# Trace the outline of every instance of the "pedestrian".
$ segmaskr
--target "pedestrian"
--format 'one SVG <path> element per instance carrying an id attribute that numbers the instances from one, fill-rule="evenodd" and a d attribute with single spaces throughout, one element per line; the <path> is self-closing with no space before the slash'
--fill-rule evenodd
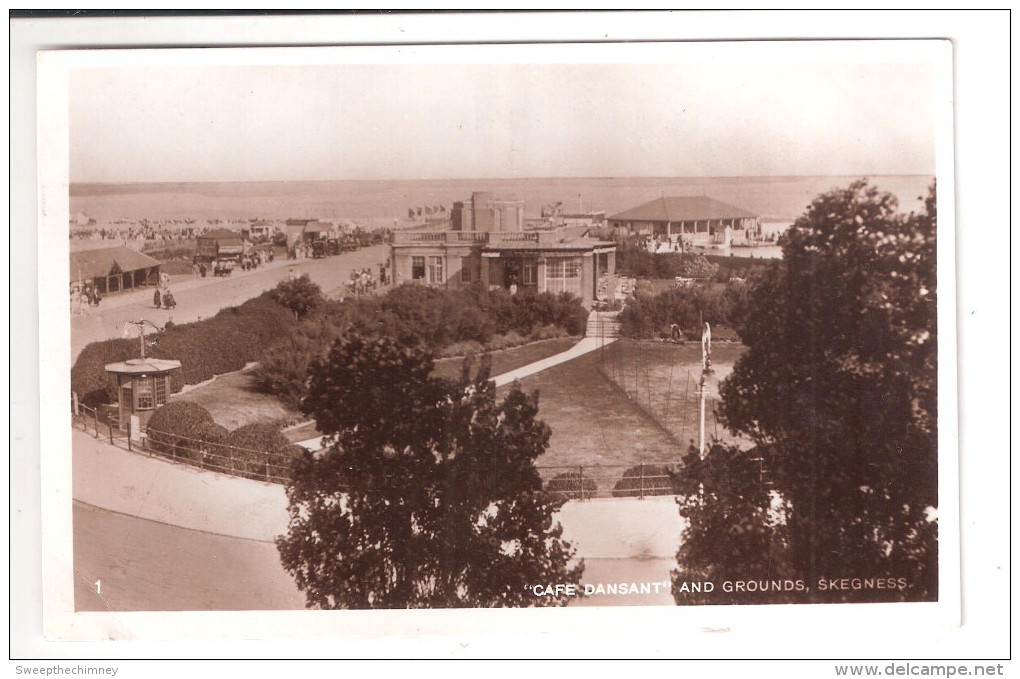
<path id="1" fill-rule="evenodd" d="M 154 292 L 154 296 L 153 300 L 155 308 L 159 309 L 161 306 L 161 295 L 158 287 Z"/>
<path id="2" fill-rule="evenodd" d="M 207 270 L 205 264 L 200 264 L 199 267 L 201 278 L 205 278 L 207 274 Z"/>
<path id="3" fill-rule="evenodd" d="M 166 290 L 164 296 L 164 304 L 166 309 L 172 309 L 176 307 L 176 302 L 174 296 L 170 290 Z"/>

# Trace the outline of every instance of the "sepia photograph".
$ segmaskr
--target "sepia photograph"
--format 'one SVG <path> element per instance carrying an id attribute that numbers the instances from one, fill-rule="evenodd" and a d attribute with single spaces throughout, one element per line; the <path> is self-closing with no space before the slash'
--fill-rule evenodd
<path id="1" fill-rule="evenodd" d="M 959 612 L 952 141 L 951 44 L 932 40 L 584 45 L 570 44 L 43 52 L 39 56 L 40 128 L 54 143 L 40 148 L 41 247 L 51 244 L 55 269 L 40 279 L 41 315 L 54 320 L 53 346 L 65 343 L 45 405 L 56 447 L 43 473 L 45 609 L 61 609 L 60 638 L 144 638 L 159 613 L 226 613 L 271 622 L 278 611 L 573 608 L 607 616 L 636 607 L 698 610 L 712 616 L 775 606 L 836 616 L 868 603 L 951 624 Z"/>

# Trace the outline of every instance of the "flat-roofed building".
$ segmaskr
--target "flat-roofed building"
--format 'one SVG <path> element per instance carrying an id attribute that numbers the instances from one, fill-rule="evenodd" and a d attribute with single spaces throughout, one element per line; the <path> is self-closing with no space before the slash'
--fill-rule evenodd
<path id="1" fill-rule="evenodd" d="M 481 195 L 480 203 L 494 208 L 479 220 L 475 211 L 467 209 L 467 203 L 455 204 L 453 214 L 455 228 L 447 231 L 396 231 L 391 242 L 391 264 L 394 284 L 410 283 L 433 286 L 453 287 L 481 284 L 487 289 L 532 290 L 539 292 L 565 292 L 575 295 L 587 309 L 604 297 L 611 298 L 614 286 L 605 283 L 615 280 L 615 243 L 579 235 L 577 228 L 529 231 L 523 229 L 523 204 L 518 201 L 493 201 L 484 194 L 475 193 L 472 202 Z M 501 213 L 501 203 L 505 202 L 508 212 Z M 467 224 L 465 214 L 471 214 L 470 229 Z"/>
<path id="2" fill-rule="evenodd" d="M 496 198 L 489 192 L 473 192 L 471 200 L 455 202 L 451 211 L 451 229 L 457 231 L 476 231 L 495 232 L 524 230 L 524 202 L 519 200 L 507 200 Z"/>

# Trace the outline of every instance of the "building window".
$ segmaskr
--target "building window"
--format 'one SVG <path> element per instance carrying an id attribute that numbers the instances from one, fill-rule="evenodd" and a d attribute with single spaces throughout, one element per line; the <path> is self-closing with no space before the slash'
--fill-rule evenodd
<path id="1" fill-rule="evenodd" d="M 469 257 L 464 257 L 461 261 L 461 281 L 465 283 L 470 283 L 472 280 L 471 261 Z"/>
<path id="2" fill-rule="evenodd" d="M 537 285 L 537 261 L 524 261 L 523 266 L 523 285 Z"/>
<path id="3" fill-rule="evenodd" d="M 153 377 L 143 377 L 135 380 L 136 402 L 136 410 L 150 410 L 155 407 L 154 402 Z"/>
<path id="4" fill-rule="evenodd" d="M 428 259 L 428 282 L 431 284 L 440 284 L 445 282 L 443 275 L 443 256 L 430 256 Z"/>
<path id="5" fill-rule="evenodd" d="M 425 258 L 422 256 L 412 256 L 412 280 L 419 280 L 425 278 Z"/>
<path id="6" fill-rule="evenodd" d="M 155 403 L 157 407 L 166 404 L 166 395 L 167 377 L 160 376 L 162 377 L 155 379 Z"/>
<path id="7" fill-rule="evenodd" d="M 581 298 L 581 279 L 582 261 L 581 257 L 546 259 L 546 291 L 557 293 L 566 292 Z"/>

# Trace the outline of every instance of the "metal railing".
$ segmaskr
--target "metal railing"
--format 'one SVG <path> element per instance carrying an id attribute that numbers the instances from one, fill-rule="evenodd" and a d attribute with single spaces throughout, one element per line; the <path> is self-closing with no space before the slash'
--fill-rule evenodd
<path id="1" fill-rule="evenodd" d="M 149 428 L 142 439 L 141 450 L 152 456 L 164 457 L 174 462 L 240 477 L 272 483 L 285 484 L 291 480 L 290 468 L 292 456 L 286 452 L 270 452 L 238 447 L 160 431 Z"/>
<path id="2" fill-rule="evenodd" d="M 288 452 L 269 452 L 245 448 L 149 429 L 140 441 L 133 441 L 127 432 L 121 432 L 113 422 L 100 423 L 97 410 L 79 403 L 79 413 L 73 413 L 72 425 L 97 437 L 109 438 L 111 444 L 124 447 L 131 451 L 167 459 L 174 463 L 268 483 L 287 484 L 291 479 L 292 455 Z M 677 461 L 626 465 L 580 465 L 536 466 L 545 490 L 563 499 L 581 501 L 599 498 L 639 498 L 677 494 L 673 474 L 680 468 Z"/>
<path id="3" fill-rule="evenodd" d="M 96 409 L 80 403 L 75 403 L 72 408 L 72 426 L 86 432 L 91 431 L 95 437 L 99 437 L 99 422 L 98 413 Z"/>
<path id="4" fill-rule="evenodd" d="M 677 463 L 639 463 L 634 465 L 584 465 L 562 466 L 539 466 L 538 470 L 543 479 L 545 489 L 568 500 L 586 500 L 600 498 L 633 498 L 644 499 L 645 497 L 677 494 L 673 474 L 678 467 Z"/>

